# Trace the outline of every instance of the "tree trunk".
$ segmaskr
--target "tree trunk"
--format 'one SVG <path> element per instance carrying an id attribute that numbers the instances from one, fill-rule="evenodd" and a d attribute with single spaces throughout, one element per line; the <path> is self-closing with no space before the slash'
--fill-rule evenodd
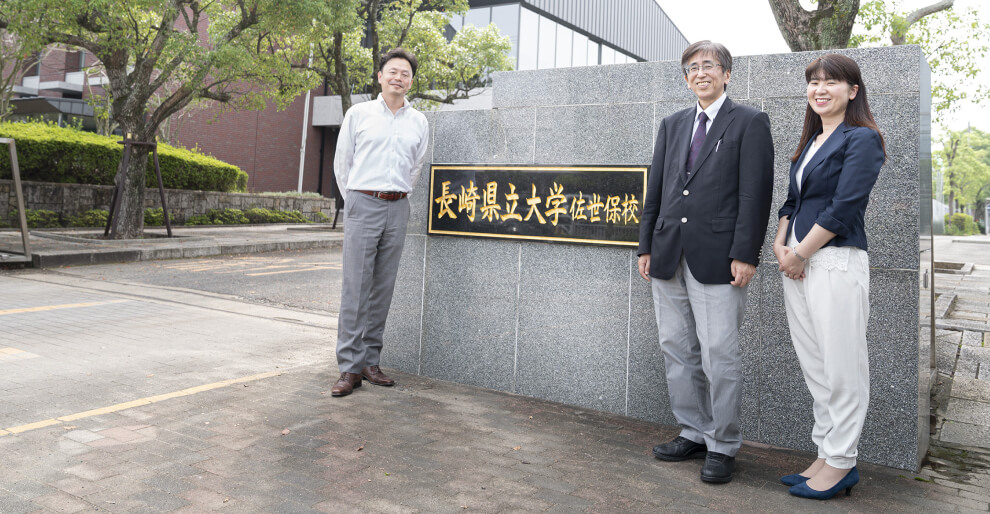
<path id="1" fill-rule="evenodd" d="M 115 181 L 118 185 L 123 180 L 122 192 L 112 226 L 113 239 L 138 239 L 143 236 L 144 216 L 144 197 L 146 186 L 146 173 L 149 155 L 151 147 L 143 145 L 126 145 L 130 147 L 126 170 L 124 166 L 125 162 L 121 159 Z M 154 142 L 154 131 L 148 132 L 148 128 L 143 123 L 123 122 L 122 125 L 125 135 L 130 134 L 130 138 L 142 142 Z"/>
<path id="2" fill-rule="evenodd" d="M 804 10 L 799 0 L 768 0 L 782 35 L 792 51 L 802 51 L 847 48 L 861 0 L 819 0 L 815 11 Z"/>
<path id="3" fill-rule="evenodd" d="M 371 99 L 374 100 L 381 92 L 381 86 L 377 79 L 378 63 L 382 52 L 380 45 L 378 30 L 378 20 L 380 4 L 380 0 L 371 0 L 369 6 L 368 29 L 368 37 L 371 41 L 372 47 L 372 79 L 370 93 Z"/>

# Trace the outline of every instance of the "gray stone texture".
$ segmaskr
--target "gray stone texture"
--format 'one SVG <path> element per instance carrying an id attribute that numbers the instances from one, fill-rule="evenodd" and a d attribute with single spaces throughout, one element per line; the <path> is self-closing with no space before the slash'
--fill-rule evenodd
<path id="1" fill-rule="evenodd" d="M 617 413 L 625 413 L 625 380 L 628 353 L 629 299 L 632 271 L 628 263 L 628 250 L 576 245 L 526 244 L 522 246 L 518 315 L 519 324 L 516 393 Z"/>
<path id="2" fill-rule="evenodd" d="M 960 377 L 955 377 L 952 382 L 951 395 L 954 398 L 985 402 L 990 402 L 990 381 L 986 380 L 971 379 Z M 986 441 L 990 442 L 990 438 Z"/>
<path id="3" fill-rule="evenodd" d="M 635 250 L 625 248 L 428 236 L 426 245 L 406 245 L 410 264 L 401 268 L 410 289 L 394 300 L 389 333 L 407 339 L 422 335 L 421 353 L 404 350 L 389 357 L 390 365 L 436 377 L 630 416 L 663 424 L 676 424 L 671 414 L 650 286 L 637 275 Z M 916 335 L 919 318 L 919 204 L 927 171 L 919 165 L 928 129 L 920 129 L 928 72 L 917 46 L 842 51 L 859 62 L 869 89 L 869 99 L 887 146 L 888 159 L 873 192 L 867 214 L 871 268 L 871 313 L 868 335 L 871 363 L 871 407 L 860 447 L 862 460 L 914 470 L 927 445 L 927 422 L 918 412 L 927 412 L 927 366 L 929 341 Z M 568 165 L 649 164 L 660 121 L 694 103 L 678 61 L 500 73 L 494 75 L 493 110 L 436 113 L 431 121 L 435 138 L 429 161 L 438 164 L 553 164 Z M 746 319 L 741 334 L 744 368 L 743 429 L 746 440 L 811 451 L 812 404 L 790 338 L 782 299 L 781 278 L 771 250 L 777 210 L 785 199 L 791 157 L 797 146 L 806 107 L 804 68 L 822 51 L 776 55 L 744 56 L 735 58 L 728 93 L 733 100 L 769 113 L 776 153 L 773 209 L 758 275 L 749 287 Z M 427 234 L 425 186 L 412 197 L 415 207 L 410 234 Z M 940 364 L 954 361 L 959 342 L 935 341 Z"/>
<path id="4" fill-rule="evenodd" d="M 407 234 L 400 263 L 400 267 L 384 336 L 388 343 L 388 351 L 382 353 L 381 365 L 395 368 L 412 373 L 419 373 L 419 358 L 421 350 L 422 326 L 422 309 L 424 282 L 424 267 L 427 239 L 424 235 L 411 235 Z"/>
<path id="5" fill-rule="evenodd" d="M 433 237 L 429 242 L 424 315 L 422 362 L 422 374 L 438 378 L 505 391 L 513 391 L 517 320 L 520 244 L 515 242 Z"/>

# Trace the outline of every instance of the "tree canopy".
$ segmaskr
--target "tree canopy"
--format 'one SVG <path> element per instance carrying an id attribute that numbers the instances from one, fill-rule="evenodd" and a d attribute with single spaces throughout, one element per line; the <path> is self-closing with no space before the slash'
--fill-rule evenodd
<path id="1" fill-rule="evenodd" d="M 962 13 L 953 8 L 953 0 L 943 0 L 913 11 L 901 11 L 899 1 L 870 0 L 862 5 L 857 21 L 856 34 L 850 39 L 849 46 L 866 46 L 916 44 L 921 47 L 932 72 L 932 108 L 937 113 L 950 113 L 958 110 L 961 102 L 966 100 L 976 102 L 990 100 L 990 88 L 978 79 L 978 74 L 986 64 L 990 50 L 986 37 L 990 32 L 990 24 L 983 23 L 973 7 Z"/>
<path id="2" fill-rule="evenodd" d="M 376 78 L 377 56 L 392 48 L 403 47 L 415 54 L 420 65 L 407 98 L 432 103 L 448 103 L 474 95 L 486 85 L 492 72 L 513 69 L 513 64 L 507 56 L 511 46 L 508 38 L 501 36 L 494 25 L 478 28 L 468 26 L 448 37 L 447 28 L 452 16 L 467 13 L 468 0 L 341 0 L 328 3 L 313 23 L 312 30 L 293 38 L 290 44 L 297 52 L 292 58 L 292 65 L 309 71 L 325 79 L 330 93 L 341 95 L 344 112 L 351 106 L 351 94 L 366 91 L 375 97 L 381 90 Z"/>
<path id="3" fill-rule="evenodd" d="M 985 201 L 990 195 L 990 134 L 976 129 L 949 132 L 942 142 L 942 149 L 933 155 L 934 163 L 944 179 L 944 192 L 948 199 L 950 212 L 955 212 L 966 207 L 971 208 L 975 215 L 980 215 L 985 207 Z"/>
<path id="4" fill-rule="evenodd" d="M 111 115 L 125 133 L 142 142 L 152 142 L 160 124 L 198 98 L 257 107 L 269 99 L 283 106 L 315 83 L 311 75 L 292 70 L 282 55 L 292 50 L 276 44 L 277 38 L 305 30 L 325 2 L 316 0 L 142 0 L 6 0 L 0 4 L 0 29 L 6 29 L 24 41 L 39 45 L 59 44 L 84 49 L 100 60 L 108 78 L 104 86 L 111 98 Z M 133 146 L 129 166 L 118 171 L 117 182 L 123 181 L 123 194 L 114 226 L 117 237 L 139 238 L 143 229 L 144 173 L 149 146 Z M 150 102 L 153 96 L 166 92 L 159 102 Z"/>

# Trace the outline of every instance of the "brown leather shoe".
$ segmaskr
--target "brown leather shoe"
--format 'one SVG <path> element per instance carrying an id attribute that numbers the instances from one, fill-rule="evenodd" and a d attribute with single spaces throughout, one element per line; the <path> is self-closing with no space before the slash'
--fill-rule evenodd
<path id="1" fill-rule="evenodd" d="M 374 385 L 387 386 L 392 386 L 396 383 L 381 371 L 380 366 L 367 366 L 362 369 L 361 374 L 364 378 Z"/>
<path id="2" fill-rule="evenodd" d="M 361 375 L 347 372 L 342 372 L 338 380 L 333 386 L 330 394 L 335 397 L 345 396 L 351 394 L 354 390 L 362 385 Z"/>

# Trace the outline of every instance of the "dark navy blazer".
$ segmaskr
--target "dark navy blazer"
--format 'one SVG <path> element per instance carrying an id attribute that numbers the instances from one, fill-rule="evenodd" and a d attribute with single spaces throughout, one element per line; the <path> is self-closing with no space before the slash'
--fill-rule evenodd
<path id="1" fill-rule="evenodd" d="M 814 138 L 810 140 L 799 158 L 791 164 L 787 199 L 779 211 L 778 218 L 789 216 L 790 224 L 788 230 L 793 227 L 797 240 L 801 241 L 816 223 L 837 235 L 824 246 L 852 246 L 867 250 L 867 243 L 864 219 L 870 193 L 876 181 L 885 159 L 882 142 L 879 133 L 867 127 L 854 127 L 841 123 L 812 157 L 804 169 L 800 192 L 796 183 L 796 174 L 808 151 Z"/>
<path id="2" fill-rule="evenodd" d="M 773 167 L 773 143 L 767 114 L 746 105 L 734 103 L 727 98 L 713 121 L 698 155 L 690 179 L 685 172 L 696 111 L 695 105 L 663 119 L 658 132 L 641 220 L 638 255 L 651 254 L 650 276 L 665 280 L 673 277 L 683 254 L 694 277 L 704 284 L 726 284 L 732 281 L 731 262 L 734 258 L 757 266 L 764 240 L 772 201 Z"/>

